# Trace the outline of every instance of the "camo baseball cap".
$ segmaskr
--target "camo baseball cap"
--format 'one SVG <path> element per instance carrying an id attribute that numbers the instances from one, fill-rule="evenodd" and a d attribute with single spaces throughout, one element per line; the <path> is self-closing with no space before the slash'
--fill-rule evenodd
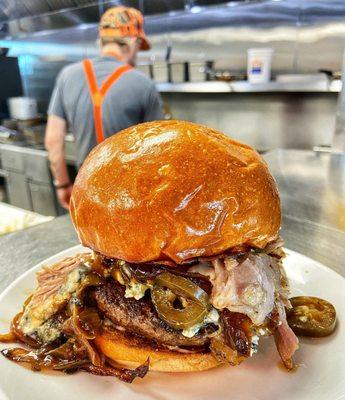
<path id="1" fill-rule="evenodd" d="M 99 25 L 99 32 L 101 37 L 136 37 L 141 39 L 140 50 L 149 50 L 151 46 L 144 31 L 144 19 L 142 13 L 135 8 L 120 6 L 109 8 L 102 16 Z"/>

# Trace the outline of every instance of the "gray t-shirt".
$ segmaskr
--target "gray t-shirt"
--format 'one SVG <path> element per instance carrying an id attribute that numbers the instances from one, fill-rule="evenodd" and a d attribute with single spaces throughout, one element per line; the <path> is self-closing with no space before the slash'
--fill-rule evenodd
<path id="1" fill-rule="evenodd" d="M 107 92 L 102 105 L 102 119 L 105 138 L 117 132 L 130 126 L 143 122 L 163 119 L 162 103 L 160 97 L 155 88 L 154 83 L 138 70 L 133 69 L 123 74 Z M 74 134 L 77 147 L 77 165 L 80 166 L 90 151 L 96 144 L 92 102 L 82 62 L 64 67 L 58 75 L 47 114 L 58 116 L 66 120 L 69 126 L 69 130 Z M 110 74 L 122 64 L 113 57 L 105 56 L 92 59 L 93 67 L 99 88 Z"/>

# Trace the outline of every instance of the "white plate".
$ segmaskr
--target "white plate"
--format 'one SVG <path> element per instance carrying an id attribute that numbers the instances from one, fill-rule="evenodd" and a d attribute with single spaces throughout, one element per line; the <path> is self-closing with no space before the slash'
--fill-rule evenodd
<path id="1" fill-rule="evenodd" d="M 345 318 L 345 279 L 326 267 L 306 257 L 289 250 L 285 266 L 291 285 L 293 295 L 314 295 L 328 300 L 335 305 L 338 313 L 338 324 L 336 332 L 328 338 L 320 339 L 302 339 L 295 360 L 303 365 L 295 372 L 289 374 L 278 367 L 279 359 L 272 338 L 262 339 L 259 348 L 259 352 L 252 358 L 237 367 L 223 367 L 199 373 L 150 373 L 142 380 L 137 378 L 132 385 L 126 384 L 110 377 L 97 377 L 81 372 L 74 375 L 35 373 L 1 357 L 0 362 L 0 400 L 53 400 L 124 399 L 128 400 L 137 399 L 190 399 L 201 400 L 205 399 L 258 400 L 305 400 L 337 400 L 345 397 L 345 356 L 343 326 Z M 52 257 L 28 271 L 14 282 L 0 297 L 0 332 L 7 332 L 11 318 L 21 309 L 23 302 L 35 285 L 35 272 L 44 264 L 52 264 L 63 258 L 84 250 L 81 246 L 76 246 Z M 1 344 L 0 348 L 7 347 Z"/>

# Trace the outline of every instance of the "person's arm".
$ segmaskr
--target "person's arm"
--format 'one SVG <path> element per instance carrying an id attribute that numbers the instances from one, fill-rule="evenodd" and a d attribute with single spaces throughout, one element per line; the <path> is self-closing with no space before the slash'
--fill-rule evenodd
<path id="1" fill-rule="evenodd" d="M 45 139 L 45 146 L 48 152 L 48 157 L 51 165 L 51 169 L 57 194 L 58 199 L 61 205 L 66 209 L 68 209 L 72 189 L 66 163 L 64 156 L 64 141 L 67 129 L 67 115 L 65 111 L 64 102 L 65 70 L 63 69 L 59 74 L 56 80 L 55 86 L 52 94 L 48 110 L 48 118 Z"/>
<path id="2" fill-rule="evenodd" d="M 45 148 L 47 149 L 52 173 L 54 180 L 54 184 L 56 187 L 57 196 L 60 203 L 65 209 L 69 209 L 69 202 L 71 195 L 72 188 L 65 159 L 64 148 L 64 141 L 66 133 L 66 121 L 61 117 L 51 114 L 48 118 L 45 136 Z"/>

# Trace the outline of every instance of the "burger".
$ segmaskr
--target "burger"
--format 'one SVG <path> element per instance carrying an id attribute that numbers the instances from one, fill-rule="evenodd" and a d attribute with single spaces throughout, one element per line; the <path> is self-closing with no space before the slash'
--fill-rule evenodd
<path id="1" fill-rule="evenodd" d="M 30 349 L 15 348 L 3 350 L 2 354 L 13 361 L 30 363 L 34 369 L 51 368 L 69 372 L 83 370 L 100 375 L 113 375 L 128 382 L 150 370 L 172 372 L 202 371 L 221 365 L 237 365 L 257 353 L 260 337 L 273 335 L 279 355 L 288 370 L 294 367 L 292 356 L 298 347 L 298 340 L 286 321 L 285 309 L 290 307 L 288 282 L 282 264 L 284 253 L 279 232 L 281 221 L 280 200 L 275 182 L 262 158 L 250 147 L 234 140 L 209 127 L 183 121 L 155 121 L 131 127 L 107 139 L 92 150 L 77 175 L 70 204 L 70 214 L 81 243 L 92 251 L 67 258 L 52 266 L 45 266 L 37 275 L 38 286 L 13 321 L 10 334 L 1 336 L 3 341 L 17 340 L 29 345 Z"/>

